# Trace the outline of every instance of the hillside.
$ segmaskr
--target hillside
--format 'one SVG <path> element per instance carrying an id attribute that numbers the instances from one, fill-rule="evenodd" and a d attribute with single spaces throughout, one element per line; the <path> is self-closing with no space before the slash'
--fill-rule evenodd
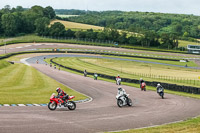
<path id="1" fill-rule="evenodd" d="M 198 16 L 191 15 L 177 14 L 155 13 L 149 12 L 134 12 L 112 11 L 104 11 L 102 12 L 89 12 L 86 14 L 81 15 L 77 17 L 74 17 L 66 18 L 70 21 L 72 21 L 81 23 L 85 23 L 99 26 L 106 27 L 114 28 L 118 29 L 127 30 L 131 32 L 135 32 L 140 33 L 147 30 L 155 31 L 155 32 L 160 34 L 165 33 L 174 33 L 178 34 L 181 38 L 186 39 L 189 37 L 196 38 L 200 38 L 200 17 Z"/>
<path id="2" fill-rule="evenodd" d="M 53 24 L 56 22 L 59 22 L 63 24 L 64 25 L 66 29 L 80 29 L 85 30 L 89 29 L 98 30 L 102 30 L 105 28 L 103 27 L 97 26 L 85 24 L 73 22 L 68 21 L 56 20 L 58 19 L 54 20 L 50 23 Z"/>

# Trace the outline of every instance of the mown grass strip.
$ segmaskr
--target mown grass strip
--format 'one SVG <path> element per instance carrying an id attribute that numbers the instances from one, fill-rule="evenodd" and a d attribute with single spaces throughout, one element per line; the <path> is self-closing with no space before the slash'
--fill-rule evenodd
<path id="1" fill-rule="evenodd" d="M 200 117 L 198 117 L 196 118 L 190 119 L 185 121 L 176 123 L 174 124 L 170 124 L 159 126 L 154 127 L 150 128 L 136 129 L 131 129 L 131 130 L 115 132 L 116 133 L 199 133 L 200 129 Z"/>
<path id="2" fill-rule="evenodd" d="M 52 93 L 56 93 L 55 89 L 58 87 L 62 88 L 66 92 L 71 95 L 75 95 L 77 97 L 73 100 L 77 100 L 86 99 L 87 97 L 75 91 L 68 88 L 62 84 L 52 79 L 33 68 L 22 64 L 16 64 L 12 65 L 9 65 L 0 69 L 0 104 L 17 104 L 21 103 L 26 104 L 41 103 L 47 103 L 49 102 L 49 98 Z M 3 60 L 2 59 L 0 62 L 0 63 L 5 61 Z"/>

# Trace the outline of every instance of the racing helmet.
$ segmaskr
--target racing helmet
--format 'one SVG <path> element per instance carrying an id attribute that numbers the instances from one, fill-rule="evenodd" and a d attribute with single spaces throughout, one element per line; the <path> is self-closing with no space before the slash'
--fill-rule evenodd
<path id="1" fill-rule="evenodd" d="M 62 89 L 58 88 L 56 90 L 59 94 L 61 90 Z"/>
<path id="2" fill-rule="evenodd" d="M 157 85 L 157 87 L 161 86 L 159 82 Z"/>
<path id="3" fill-rule="evenodd" d="M 122 91 L 122 87 L 120 85 L 118 88 L 119 91 Z"/>

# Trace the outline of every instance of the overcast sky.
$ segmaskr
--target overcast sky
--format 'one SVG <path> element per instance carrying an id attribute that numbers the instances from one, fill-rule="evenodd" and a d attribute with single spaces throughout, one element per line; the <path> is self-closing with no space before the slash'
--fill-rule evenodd
<path id="1" fill-rule="evenodd" d="M 133 11 L 155 12 L 170 13 L 189 14 L 200 15 L 200 0 L 0 0 L 0 8 L 2 8 L 6 5 L 10 5 L 12 7 L 21 6 L 26 8 L 30 8 L 34 5 L 39 5 L 44 7 L 48 6 L 52 6 L 55 9 L 70 9 L 93 10 L 97 11 L 112 10 Z"/>

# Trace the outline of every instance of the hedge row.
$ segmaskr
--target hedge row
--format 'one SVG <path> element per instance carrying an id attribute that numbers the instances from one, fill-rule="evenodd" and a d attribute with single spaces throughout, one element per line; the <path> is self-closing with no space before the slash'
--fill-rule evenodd
<path id="1" fill-rule="evenodd" d="M 149 86 L 156 87 L 158 83 L 160 83 L 164 88 L 169 90 L 183 92 L 195 94 L 200 94 L 200 88 L 187 86 L 180 85 L 174 84 L 165 83 L 158 82 L 152 81 L 154 82 L 149 81 L 145 81 L 146 85 Z M 53 61 L 54 58 L 49 61 L 61 67 L 74 71 L 79 73 L 83 73 L 83 71 L 69 67 L 65 66 L 62 65 Z M 139 80 L 136 79 L 122 78 L 122 82 L 133 83 L 139 84 Z M 115 80 L 115 79 L 117 77 L 108 75 L 102 74 L 98 74 L 98 76 L 103 78 Z M 94 75 L 94 73 L 88 72 L 88 75 Z"/>

